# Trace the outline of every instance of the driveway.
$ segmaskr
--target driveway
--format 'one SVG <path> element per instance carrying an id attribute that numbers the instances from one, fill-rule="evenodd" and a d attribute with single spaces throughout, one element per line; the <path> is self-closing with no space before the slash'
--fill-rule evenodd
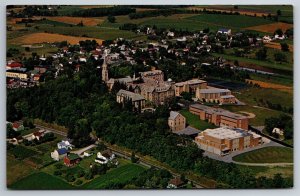
<path id="1" fill-rule="evenodd" d="M 96 145 L 94 144 L 92 144 L 88 146 L 77 150 L 76 151 L 72 151 L 70 152 L 78 155 L 80 156 L 83 152 L 84 152 L 92 148 L 96 147 Z"/>

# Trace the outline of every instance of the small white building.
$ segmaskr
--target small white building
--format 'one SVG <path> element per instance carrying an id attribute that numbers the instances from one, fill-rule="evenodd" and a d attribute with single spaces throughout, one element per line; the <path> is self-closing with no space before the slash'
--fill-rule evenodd
<path id="1" fill-rule="evenodd" d="M 281 135 L 284 135 L 284 130 L 279 128 L 275 128 L 272 130 L 272 134 L 273 133 L 283 136 Z"/>
<path id="2" fill-rule="evenodd" d="M 57 143 L 58 150 L 59 149 L 65 148 L 69 150 L 70 149 L 72 149 L 73 145 L 67 140 L 62 140 L 61 142 Z"/>
<path id="3" fill-rule="evenodd" d="M 100 152 L 97 153 L 97 156 L 95 160 L 96 163 L 105 164 L 106 164 L 110 161 L 113 161 L 115 158 L 115 154 L 114 154 L 109 150 L 104 150 L 102 153 Z"/>
<path id="4" fill-rule="evenodd" d="M 62 149 L 57 149 L 52 152 L 51 153 L 51 158 L 52 158 L 56 161 L 62 160 L 66 155 L 67 157 L 68 150 L 65 148 L 60 148 Z"/>

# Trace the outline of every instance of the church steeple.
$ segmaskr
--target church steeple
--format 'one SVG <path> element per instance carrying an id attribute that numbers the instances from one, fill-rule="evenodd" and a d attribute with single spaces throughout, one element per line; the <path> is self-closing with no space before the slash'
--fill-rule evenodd
<path id="1" fill-rule="evenodd" d="M 104 62 L 103 60 L 102 71 L 102 79 L 105 83 L 106 82 L 109 80 L 108 73 L 108 68 L 106 62 L 107 55 L 107 51 L 105 49 L 103 58 Z"/>

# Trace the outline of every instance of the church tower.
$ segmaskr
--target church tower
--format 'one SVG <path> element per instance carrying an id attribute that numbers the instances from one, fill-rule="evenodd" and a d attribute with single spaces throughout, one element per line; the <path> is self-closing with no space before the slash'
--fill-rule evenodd
<path id="1" fill-rule="evenodd" d="M 107 51 L 105 49 L 104 54 L 103 60 L 104 59 L 102 67 L 102 79 L 105 83 L 106 82 L 109 80 L 108 73 L 108 68 L 106 62 L 107 55 Z"/>

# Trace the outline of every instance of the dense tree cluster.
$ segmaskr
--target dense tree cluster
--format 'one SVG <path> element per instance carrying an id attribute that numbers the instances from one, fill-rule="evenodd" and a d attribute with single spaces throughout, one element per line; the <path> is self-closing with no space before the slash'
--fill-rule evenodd
<path id="1" fill-rule="evenodd" d="M 129 6 L 115 6 L 111 7 L 107 7 L 97 8 L 86 9 L 75 11 L 70 15 L 72 16 L 89 17 L 93 17 L 110 16 L 108 15 L 114 16 L 123 15 L 127 15 L 131 13 L 135 13 L 136 11 L 136 9 L 132 8 Z"/>
<path id="2" fill-rule="evenodd" d="M 270 135 L 277 136 L 276 133 L 272 133 L 273 129 L 276 128 L 283 129 L 284 131 L 284 135 L 285 139 L 292 139 L 293 137 L 293 119 L 291 116 L 285 115 L 281 115 L 278 117 L 274 117 L 266 118 L 265 121 L 265 129 Z"/>

